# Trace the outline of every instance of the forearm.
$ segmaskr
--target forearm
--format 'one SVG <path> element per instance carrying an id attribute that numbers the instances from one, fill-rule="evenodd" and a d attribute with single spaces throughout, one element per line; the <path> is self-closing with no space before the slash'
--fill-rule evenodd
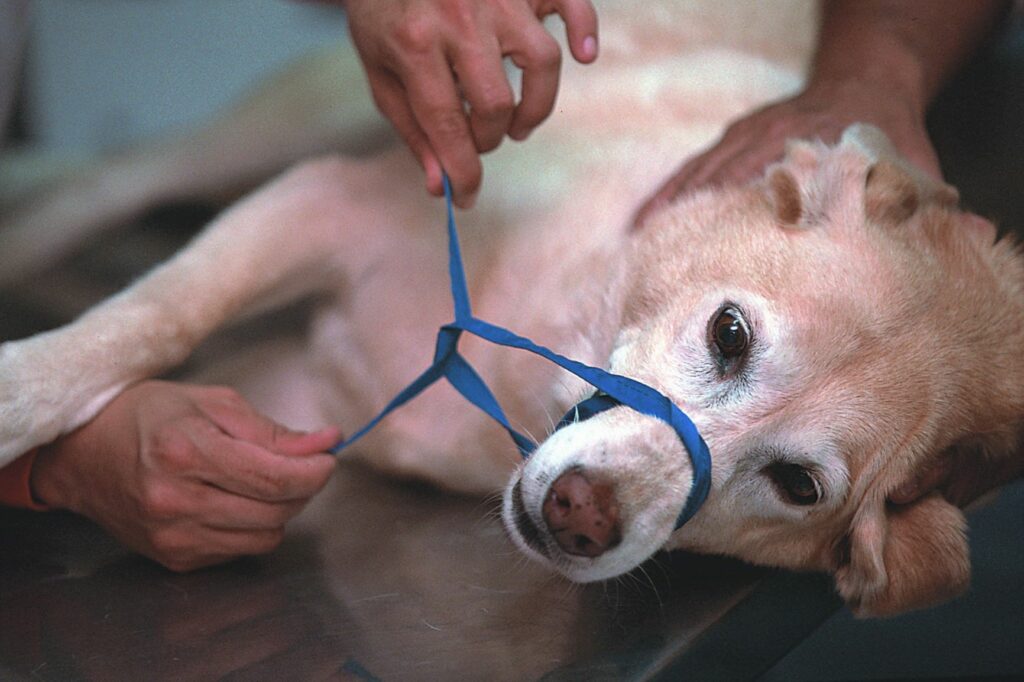
<path id="1" fill-rule="evenodd" d="M 869 83 L 883 92 L 900 96 L 922 115 L 940 89 L 991 32 L 1005 14 L 1010 4 L 1007 0 L 825 0 L 821 33 L 808 88 L 826 88 L 845 82 Z"/>

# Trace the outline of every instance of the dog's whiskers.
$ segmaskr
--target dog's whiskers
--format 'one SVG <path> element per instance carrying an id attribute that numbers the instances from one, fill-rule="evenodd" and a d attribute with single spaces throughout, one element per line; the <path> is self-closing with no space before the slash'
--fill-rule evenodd
<path id="1" fill-rule="evenodd" d="M 658 604 L 660 611 L 664 611 L 664 603 L 656 584 L 646 569 L 644 565 L 640 565 L 638 568 L 639 572 L 643 575 L 650 587 Z M 642 585 L 637 577 L 638 584 Z"/>

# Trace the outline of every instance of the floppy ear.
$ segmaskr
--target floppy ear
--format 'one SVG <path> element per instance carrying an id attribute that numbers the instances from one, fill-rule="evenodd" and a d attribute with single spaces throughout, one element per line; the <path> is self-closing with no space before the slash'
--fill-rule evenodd
<path id="1" fill-rule="evenodd" d="M 798 224 L 803 214 L 802 202 L 799 187 L 793 174 L 783 167 L 775 167 L 768 173 L 767 182 L 768 195 L 775 216 L 779 223 L 787 228 Z"/>
<path id="2" fill-rule="evenodd" d="M 857 148 L 869 161 L 870 165 L 865 182 L 865 213 L 867 218 L 876 223 L 892 225 L 902 223 L 913 215 L 919 207 L 929 203 L 954 207 L 960 198 L 956 189 L 931 177 L 912 164 L 896 150 L 882 131 L 868 124 L 854 124 L 844 131 L 841 142 L 842 146 Z"/>
<path id="3" fill-rule="evenodd" d="M 873 509 L 862 508 L 855 516 L 851 529 L 838 551 L 835 579 L 839 593 L 858 617 L 893 615 L 905 611 L 929 606 L 954 597 L 966 589 L 970 576 L 970 562 L 963 513 L 937 493 L 933 493 L 907 505 L 889 505 L 879 500 Z"/>

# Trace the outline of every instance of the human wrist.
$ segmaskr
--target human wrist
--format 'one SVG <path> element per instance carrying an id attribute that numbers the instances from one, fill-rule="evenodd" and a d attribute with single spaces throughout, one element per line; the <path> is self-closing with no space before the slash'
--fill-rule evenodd
<path id="1" fill-rule="evenodd" d="M 888 53 L 891 57 L 869 67 L 849 65 L 838 60 L 822 62 L 814 66 L 804 90 L 806 96 L 829 101 L 841 101 L 853 99 L 875 101 L 890 107 L 897 103 L 911 115 L 923 119 L 930 103 L 931 95 L 926 86 L 922 68 L 914 59 L 889 46 L 879 52 Z"/>
<path id="2" fill-rule="evenodd" d="M 80 512 L 79 506 L 75 501 L 74 492 L 76 488 L 70 465 L 72 453 L 69 449 L 65 436 L 47 445 L 40 447 L 36 455 L 30 476 L 29 485 L 33 500 L 50 509 L 63 509 Z"/>

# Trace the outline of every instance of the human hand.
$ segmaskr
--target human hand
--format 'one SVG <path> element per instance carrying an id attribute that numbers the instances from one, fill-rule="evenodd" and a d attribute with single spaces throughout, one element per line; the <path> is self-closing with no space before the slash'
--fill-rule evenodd
<path id="1" fill-rule="evenodd" d="M 334 469 L 335 459 L 322 452 L 339 440 L 339 430 L 330 428 L 307 434 L 290 431 L 254 411 L 235 391 L 225 388 L 147 381 L 127 389 L 88 424 L 39 451 L 32 472 L 32 489 L 41 501 L 52 507 L 68 509 L 93 519 L 124 544 L 175 571 L 185 571 L 243 556 L 269 552 L 281 542 L 285 525 L 326 483 Z"/>
<path id="2" fill-rule="evenodd" d="M 345 2 L 352 39 L 362 59 L 376 104 L 391 122 L 424 168 L 428 191 L 437 196 L 443 195 L 442 172 L 448 172 L 456 205 L 470 208 L 483 178 L 479 154 L 496 149 L 506 135 L 521 142 L 552 112 L 557 92 L 562 51 L 540 20 L 555 12 L 565 21 L 570 51 L 577 62 L 590 63 L 597 57 L 597 14 L 588 0 L 350 0 Z M 518 103 L 504 72 L 503 59 L 507 55 L 522 72 L 522 92 Z"/>
<path id="3" fill-rule="evenodd" d="M 923 112 L 909 101 L 881 95 L 879 90 L 864 83 L 853 81 L 812 86 L 794 97 L 771 104 L 738 120 L 728 127 L 719 141 L 707 151 L 685 162 L 638 211 L 634 223 L 639 226 L 654 211 L 680 195 L 703 186 L 745 183 L 760 175 L 769 164 L 782 159 L 787 141 L 794 139 L 817 139 L 827 144 L 835 144 L 849 125 L 858 122 L 871 123 L 885 132 L 895 147 L 910 161 L 935 178 L 941 179 L 938 158 L 926 132 Z"/>

